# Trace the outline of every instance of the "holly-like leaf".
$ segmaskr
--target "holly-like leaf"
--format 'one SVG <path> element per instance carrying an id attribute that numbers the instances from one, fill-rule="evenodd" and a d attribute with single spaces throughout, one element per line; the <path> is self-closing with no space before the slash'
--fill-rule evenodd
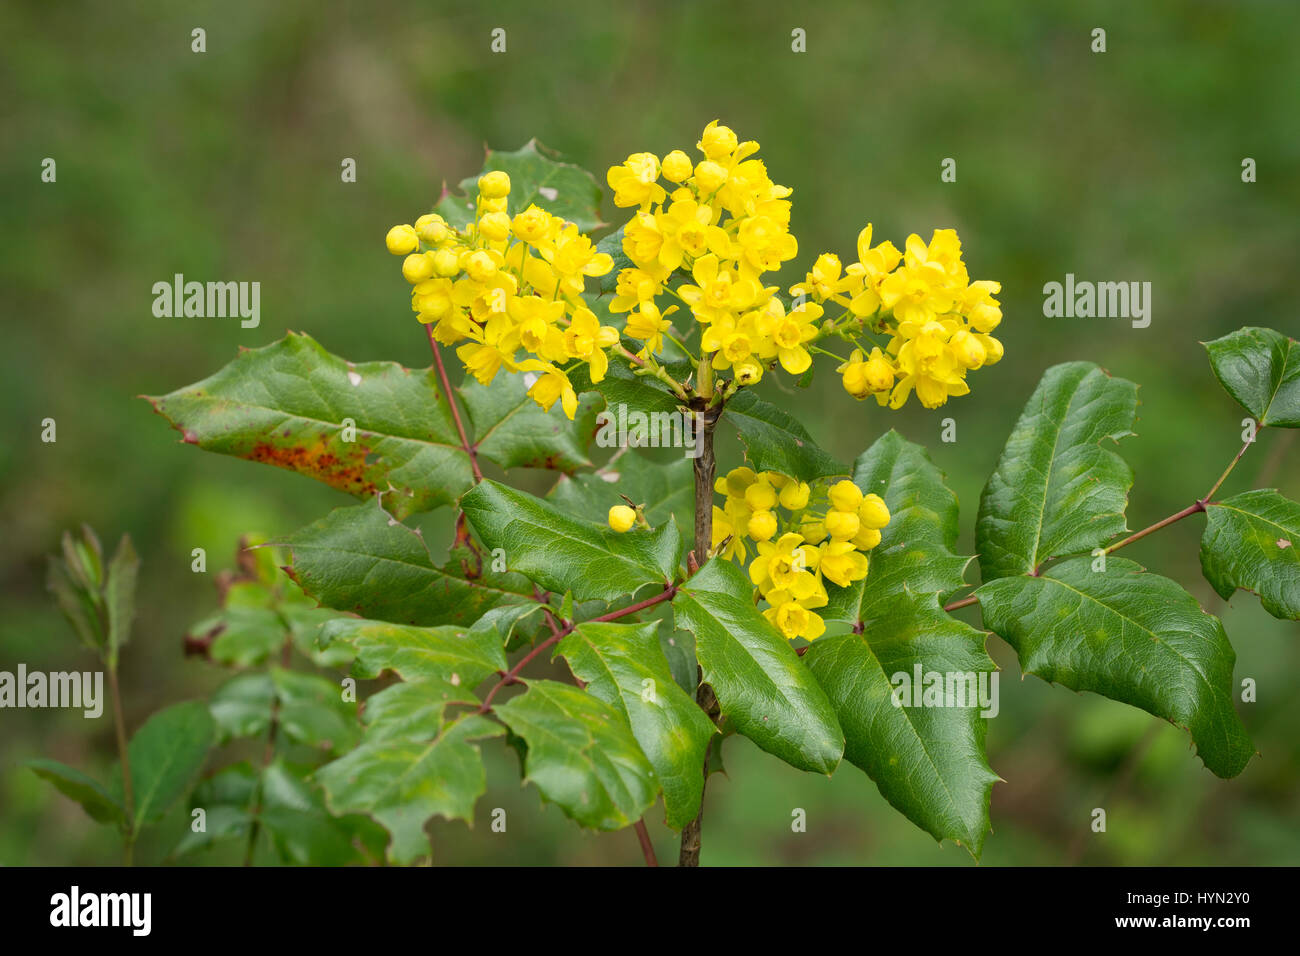
<path id="1" fill-rule="evenodd" d="M 629 361 L 616 353 L 611 353 L 607 373 L 599 383 L 591 382 L 589 365 L 583 364 L 567 373 L 575 390 L 580 396 L 597 392 L 605 400 L 605 409 L 616 416 L 621 412 L 626 415 L 637 413 L 681 416 L 680 402 L 661 381 L 649 375 L 637 375 Z M 665 367 L 677 381 L 682 381 L 690 372 L 690 367 L 665 363 Z M 639 349 L 641 344 L 629 340 L 625 345 L 632 351 Z M 679 419 L 677 425 L 682 428 L 684 421 Z"/>
<path id="2" fill-rule="evenodd" d="M 507 668 L 507 661 L 495 630 L 478 631 L 451 626 L 422 628 L 385 622 L 342 618 L 331 622 L 322 629 L 319 641 L 326 645 L 339 640 L 349 642 L 356 652 L 354 671 L 360 677 L 373 678 L 390 669 L 408 680 L 433 678 L 472 688 L 490 675 Z"/>
<path id="3" fill-rule="evenodd" d="M 664 523 L 673 517 L 680 528 L 693 526 L 693 468 L 691 460 L 684 457 L 664 465 L 630 452 L 607 467 L 593 473 L 562 477 L 548 494 L 547 499 L 564 512 L 598 522 L 606 521 L 610 507 L 625 504 L 624 495 L 644 507 L 647 520 L 653 527 Z"/>
<path id="4" fill-rule="evenodd" d="M 735 427 L 746 450 L 746 456 L 757 471 L 776 471 L 807 482 L 830 476 L 847 475 L 850 470 L 815 444 L 806 430 L 798 420 L 776 406 L 760 400 L 750 390 L 741 390 L 727 404 L 721 420 Z"/>
<path id="5" fill-rule="evenodd" d="M 1214 373 L 1226 391 L 1253 415 L 1260 426 L 1300 428 L 1300 342 L 1272 329 L 1255 327 L 1246 327 L 1205 344 Z"/>
<path id="6" fill-rule="evenodd" d="M 560 218 L 574 223 L 585 233 L 604 227 L 599 215 L 601 191 L 592 175 L 576 165 L 559 160 L 558 155 L 533 139 L 516 151 L 488 150 L 482 173 L 500 170 L 511 176 L 511 190 L 508 201 L 508 214 L 514 216 L 534 204 Z M 460 229 L 474 218 L 478 176 L 471 176 L 461 181 L 459 196 L 444 192 L 434 210 Z"/>
<path id="7" fill-rule="evenodd" d="M 125 813 L 119 799 L 113 797 L 99 781 L 74 768 L 50 759 L 28 760 L 24 765 L 51 784 L 61 793 L 78 803 L 92 819 L 99 823 L 125 825 Z"/>
<path id="8" fill-rule="evenodd" d="M 1048 558 L 1090 551 L 1126 529 L 1124 513 L 1134 473 L 1123 459 L 1101 443 L 1131 434 L 1137 407 L 1137 386 L 1128 381 L 1112 377 L 1093 363 L 1071 362 L 1049 368 L 1023 411 L 984 490 L 976 530 L 980 564 L 984 581 L 1011 575 L 1031 573 Z"/>
<path id="9" fill-rule="evenodd" d="M 470 466 L 433 370 L 411 370 L 390 362 L 351 363 L 331 354 L 306 334 L 294 333 L 264 348 L 247 350 L 211 377 L 165 396 L 148 398 L 155 410 L 183 434 L 183 441 L 211 451 L 287 468 L 364 499 L 393 488 L 384 505 L 399 519 L 411 513 L 452 503 L 472 482 Z"/>
<path id="10" fill-rule="evenodd" d="M 654 800 L 659 789 L 654 770 L 640 748 L 622 713 L 600 699 L 570 686 L 547 680 L 532 680 L 526 692 L 495 708 L 497 715 L 514 734 L 526 741 L 525 780 L 536 784 L 545 799 L 559 806 L 567 815 L 584 827 L 601 830 L 616 830 L 635 823 Z"/>
<path id="11" fill-rule="evenodd" d="M 329 608 L 357 613 L 366 618 L 415 625 L 469 625 L 489 610 L 504 605 L 532 601 L 533 585 L 522 575 L 492 572 L 490 558 L 480 560 L 467 552 L 442 567 L 436 565 L 422 539 L 373 503 L 337 509 L 322 519 L 284 538 L 292 556 L 292 576 L 308 596 Z"/>
<path id="12" fill-rule="evenodd" d="M 989 827 L 989 802 L 992 785 L 998 778 L 988 764 L 985 752 L 986 718 L 996 715 L 995 665 L 985 651 L 983 634 L 943 612 L 933 595 L 918 596 L 905 591 L 876 606 L 877 616 L 865 633 L 819 638 L 802 657 L 833 703 L 846 737 L 845 758 L 870 776 L 885 797 L 898 811 L 938 840 L 951 839 L 963 845 L 978 859 Z"/>
<path id="13" fill-rule="evenodd" d="M 891 521 L 882 531 L 881 543 L 869 553 L 869 576 L 842 589 L 828 582 L 829 605 L 818 612 L 823 618 L 858 624 L 879 617 L 882 605 L 891 605 L 905 589 L 913 595 L 947 595 L 963 586 L 965 568 L 971 559 L 954 554 L 958 531 L 958 503 L 955 495 L 944 483 L 944 477 L 922 446 L 907 441 L 890 429 L 859 457 L 854 465 L 853 480 L 863 492 L 881 495 L 890 511 Z"/>
<path id="14" fill-rule="evenodd" d="M 561 594 L 571 592 L 576 600 L 611 600 L 632 595 L 648 584 L 665 585 L 676 575 L 683 545 L 674 521 L 670 520 L 654 530 L 636 530 L 620 534 L 607 526 L 569 516 L 545 501 L 487 479 L 465 495 L 460 504 L 471 526 L 489 549 L 503 549 L 508 568 L 531 579 L 549 591 Z"/>
<path id="15" fill-rule="evenodd" d="M 1225 601 L 1240 587 L 1258 595 L 1264 608 L 1276 618 L 1300 620 L 1300 504 L 1284 497 L 1274 489 L 1251 491 L 1206 505 L 1207 525 L 1202 538 L 1200 556 L 1204 576 Z"/>
<path id="16" fill-rule="evenodd" d="M 523 375 L 501 374 L 487 387 L 470 378 L 460 387 L 460 394 L 465 404 L 478 453 L 507 469 L 518 467 L 543 468 L 569 473 L 592 464 L 587 452 L 594 429 L 591 424 L 593 413 L 590 408 L 569 421 L 558 403 L 546 412 L 527 393 L 527 385 Z"/>
<path id="17" fill-rule="evenodd" d="M 396 737 L 427 740 L 436 736 L 443 723 L 447 706 L 456 703 L 478 706 L 479 702 L 462 683 L 460 686 L 435 678 L 399 682 L 368 698 L 365 705 L 366 739 L 370 741 Z"/>
<path id="18" fill-rule="evenodd" d="M 369 814 L 391 834 L 390 856 L 396 863 L 408 863 L 429 853 L 430 847 L 423 826 L 434 815 L 463 820 L 472 826 L 474 803 L 487 787 L 480 750 L 474 741 L 501 735 L 503 728 L 484 717 L 471 712 L 446 725 L 435 739 L 421 740 L 399 736 L 367 740 L 350 753 L 318 770 L 315 776 L 326 792 L 328 805 L 335 813 L 356 812 Z"/>
<path id="19" fill-rule="evenodd" d="M 192 701 L 174 705 L 154 714 L 131 738 L 128 749 L 134 800 L 134 828 L 138 831 L 141 826 L 161 819 L 174 802 L 187 790 L 202 768 L 215 737 L 216 726 L 205 702 Z M 117 802 L 122 803 L 122 777 L 120 769 L 112 776 L 109 792 Z"/>
<path id="20" fill-rule="evenodd" d="M 1017 650 L 1023 671 L 1079 691 L 1091 691 L 1135 706 L 1188 730 L 1207 768 L 1222 778 L 1240 774 L 1255 750 L 1232 703 L 1234 652 L 1218 619 L 1208 614 L 1175 581 L 1143 571 L 1135 562 L 1111 556 L 1104 571 L 1093 571 L 1093 559 L 1079 556 L 1051 566 L 1039 577 L 1012 576 L 983 584 L 977 592 L 985 624 Z"/>
<path id="21" fill-rule="evenodd" d="M 705 753 L 716 728 L 694 700 L 676 684 L 659 642 L 657 621 L 642 624 L 582 623 L 558 645 L 555 654 L 565 658 L 576 675 L 587 683 L 586 691 L 613 707 L 629 724 L 636 741 L 654 769 L 663 791 L 667 825 L 678 830 L 697 816 L 702 796 Z"/>
<path id="22" fill-rule="evenodd" d="M 829 699 L 790 645 L 753 605 L 753 587 L 743 572 L 730 562 L 715 557 L 683 585 L 672 601 L 678 627 L 694 634 L 696 654 L 706 683 L 712 686 L 725 717 L 761 748 L 802 770 L 830 774 L 844 751 L 844 737 Z"/>

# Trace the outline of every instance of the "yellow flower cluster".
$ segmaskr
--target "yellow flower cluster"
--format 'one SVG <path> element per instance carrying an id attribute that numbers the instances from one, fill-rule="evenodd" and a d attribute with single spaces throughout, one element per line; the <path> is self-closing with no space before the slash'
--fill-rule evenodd
<path id="1" fill-rule="evenodd" d="M 822 306 L 810 301 L 787 313 L 775 286 L 764 286 L 762 277 L 796 256 L 799 247 L 790 232 L 790 188 L 773 183 L 762 161 L 753 157 L 760 145 L 752 141 L 741 142 L 732 130 L 713 121 L 695 146 L 703 158 L 694 162 L 683 150 L 673 150 L 661 159 L 653 153 L 636 153 L 606 174 L 617 206 L 637 208 L 623 232 L 623 251 L 634 265 L 619 272 L 611 312 L 628 314 L 625 333 L 643 342 L 642 357 L 660 353 L 676 305 L 661 311 L 655 299 L 667 291 L 687 307 L 703 328 L 700 349 L 714 370 L 732 369 L 737 385 L 755 384 L 775 362 L 794 374 L 803 373 L 812 362 L 807 345 L 819 334 L 814 323 L 823 316 Z M 670 289 L 669 278 L 680 269 L 690 280 Z"/>
<path id="2" fill-rule="evenodd" d="M 746 538 L 754 541 L 756 553 L 749 565 L 749 577 L 770 607 L 762 613 L 788 638 L 815 639 L 825 632 L 825 623 L 815 610 L 829 603 L 824 581 L 843 587 L 867 577 L 869 563 L 866 553 L 881 543 L 881 530 L 890 522 L 890 512 L 878 494 L 864 494 L 852 481 L 842 480 L 814 493 L 808 484 L 775 472 L 756 473 L 748 467 L 739 467 L 716 481 L 715 490 L 726 497 L 724 507 L 713 509 L 713 549 L 724 546 L 721 555 L 744 563 L 748 556 Z"/>
<path id="3" fill-rule="evenodd" d="M 444 346 L 462 342 L 456 353 L 480 384 L 489 384 L 500 370 L 537 373 L 527 394 L 547 410 L 559 399 L 566 415 L 573 420 L 579 401 L 563 363 L 588 362 L 592 382 L 602 381 L 609 365 L 606 350 L 620 342 L 617 329 L 602 324 L 581 299 L 586 277 L 604 276 L 614 268 L 611 256 L 596 251 L 593 242 L 575 226 L 533 204 L 512 217 L 507 212 L 511 183 L 507 172 L 491 171 L 479 178 L 475 220 L 460 231 L 434 212 L 422 216 L 414 223 L 394 226 L 385 240 L 391 254 L 404 256 L 402 274 L 412 286 L 412 307 L 421 323 L 433 323 L 433 337 Z"/>
<path id="4" fill-rule="evenodd" d="M 971 281 L 961 255 L 960 241 L 954 229 L 935 230 L 928 245 L 916 233 L 909 236 L 902 253 L 888 240 L 872 247 L 872 226 L 868 223 L 857 239 L 857 261 L 845 266 L 835 254 L 821 254 L 803 282 L 791 288 L 792 294 L 810 297 L 815 303 L 834 302 L 845 307 L 847 313 L 829 329 L 857 346 L 849 358 L 838 367 L 846 392 L 860 400 L 873 395 L 881 405 L 900 408 L 914 389 L 923 406 L 933 409 L 944 404 L 949 397 L 967 394 L 966 372 L 996 363 L 1003 355 L 1003 345 L 990 334 L 1003 319 L 997 295 L 1001 283 L 988 280 Z M 868 352 L 857 343 L 857 331 L 889 335 L 884 349 L 874 345 Z"/>

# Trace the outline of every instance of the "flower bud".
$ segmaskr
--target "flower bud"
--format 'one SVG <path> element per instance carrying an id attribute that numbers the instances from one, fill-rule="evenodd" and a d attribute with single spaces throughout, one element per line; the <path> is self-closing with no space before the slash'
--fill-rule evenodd
<path id="1" fill-rule="evenodd" d="M 852 544 L 858 549 L 864 551 L 870 550 L 878 546 L 882 539 L 881 532 L 877 529 L 865 527 L 861 527 L 857 535 L 852 538 Z"/>
<path id="2" fill-rule="evenodd" d="M 833 539 L 846 540 L 854 537 L 860 531 L 860 521 L 855 511 L 844 511 L 832 510 L 827 513 L 825 520 L 825 526 L 828 533 Z"/>
<path id="3" fill-rule="evenodd" d="M 430 213 L 421 216 L 416 220 L 415 229 L 420 239 L 431 245 L 436 245 L 450 237 L 451 231 L 443 218 L 439 214 Z"/>
<path id="4" fill-rule="evenodd" d="M 958 362 L 968 369 L 978 369 L 985 363 L 986 357 L 985 349 L 978 339 L 966 329 L 959 329 L 951 338 L 949 344 L 952 351 Z"/>
<path id="5" fill-rule="evenodd" d="M 436 275 L 446 278 L 454 276 L 460 272 L 460 258 L 458 253 L 451 249 L 442 249 L 433 254 L 433 264 Z"/>
<path id="6" fill-rule="evenodd" d="M 431 253 L 413 253 L 405 258 L 402 267 L 403 277 L 413 285 L 417 284 L 431 277 L 434 271 L 434 266 Z"/>
<path id="7" fill-rule="evenodd" d="M 615 505 L 610 508 L 608 514 L 608 524 L 615 531 L 621 533 L 629 531 L 636 523 L 636 513 L 634 509 L 626 505 Z"/>
<path id="8" fill-rule="evenodd" d="M 393 226 L 386 235 L 386 245 L 389 252 L 394 255 L 406 255 L 415 251 L 419 245 L 419 239 L 414 228 L 408 224 Z"/>
<path id="9" fill-rule="evenodd" d="M 509 175 L 503 171 L 497 170 L 482 175 L 478 181 L 479 193 L 486 199 L 499 199 L 509 195 L 511 188 L 511 181 Z"/>
<path id="10" fill-rule="evenodd" d="M 846 479 L 833 484 L 829 490 L 829 496 L 833 509 L 844 512 L 855 512 L 863 498 L 862 492 L 854 482 Z"/>
<path id="11" fill-rule="evenodd" d="M 770 511 L 756 511 L 751 516 L 748 522 L 747 529 L 750 537 L 757 541 L 768 541 L 775 535 L 777 528 L 776 516 Z"/>
<path id="12" fill-rule="evenodd" d="M 744 495 L 746 505 L 754 511 L 768 511 L 776 506 L 777 500 L 776 492 L 768 482 L 760 479 L 747 487 Z"/>
<path id="13" fill-rule="evenodd" d="M 671 182 L 679 183 L 690 177 L 692 170 L 692 165 L 690 159 L 686 153 L 680 150 L 674 150 L 662 159 L 661 174 Z"/>
<path id="14" fill-rule="evenodd" d="M 491 212 L 482 216 L 478 223 L 479 233 L 492 242 L 503 242 L 509 237 L 511 222 L 506 212 Z"/>
<path id="15" fill-rule="evenodd" d="M 863 525 L 868 528 L 879 529 L 888 525 L 891 517 L 889 510 L 880 496 L 873 493 L 864 496 L 858 506 L 857 513 Z"/>
<path id="16" fill-rule="evenodd" d="M 791 481 L 780 491 L 779 500 L 781 506 L 791 511 L 797 511 L 807 506 L 810 495 L 810 486 L 805 482 L 795 482 Z"/>
<path id="17" fill-rule="evenodd" d="M 710 161 L 705 161 L 698 164 L 695 169 L 695 182 L 702 195 L 707 196 L 715 192 L 726 182 L 728 175 L 727 170 L 718 164 Z"/>

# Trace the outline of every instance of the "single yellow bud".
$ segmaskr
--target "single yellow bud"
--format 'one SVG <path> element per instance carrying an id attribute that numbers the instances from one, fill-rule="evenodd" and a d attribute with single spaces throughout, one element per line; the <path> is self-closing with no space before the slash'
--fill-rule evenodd
<path id="1" fill-rule="evenodd" d="M 763 369 L 760 364 L 751 360 L 745 360 L 733 366 L 735 380 L 739 385 L 746 386 L 758 383 L 762 379 Z"/>
<path id="2" fill-rule="evenodd" d="M 843 512 L 855 512 L 863 498 L 862 492 L 854 482 L 846 479 L 838 482 L 829 488 L 829 496 L 833 508 Z"/>
<path id="3" fill-rule="evenodd" d="M 504 212 L 492 212 L 484 215 L 480 218 L 478 225 L 480 234 L 492 242 L 503 242 L 509 237 L 511 222 L 509 216 Z"/>
<path id="4" fill-rule="evenodd" d="M 873 349 L 865 364 L 864 375 L 866 385 L 870 392 L 883 392 L 893 387 L 895 376 L 895 371 L 889 360 L 885 358 L 879 347 Z"/>
<path id="5" fill-rule="evenodd" d="M 770 511 L 756 511 L 750 517 L 747 527 L 750 537 L 757 541 L 768 541 L 775 535 L 777 528 L 776 516 Z"/>
<path id="6" fill-rule="evenodd" d="M 460 272 L 460 256 L 454 249 L 442 249 L 433 254 L 433 263 L 434 271 L 438 276 L 446 278 L 454 276 Z"/>
<path id="7" fill-rule="evenodd" d="M 413 253 L 405 258 L 402 268 L 404 278 L 413 285 L 417 284 L 431 277 L 435 271 L 431 253 Z"/>
<path id="8" fill-rule="evenodd" d="M 858 516 L 865 527 L 875 529 L 881 529 L 888 525 L 891 515 L 883 499 L 878 495 L 873 493 L 864 495 L 857 509 Z"/>
<path id="9" fill-rule="evenodd" d="M 796 482 L 790 481 L 780 492 L 779 499 L 781 506 L 791 511 L 796 511 L 806 507 L 810 496 L 810 486 L 805 482 Z"/>
<path id="10" fill-rule="evenodd" d="M 986 355 L 984 365 L 990 365 L 996 364 L 1003 356 L 1004 350 L 1002 343 L 997 339 L 990 335 L 983 334 L 975 337 L 985 349 Z"/>
<path id="11" fill-rule="evenodd" d="M 978 369 L 985 363 L 986 357 L 985 349 L 978 339 L 966 329 L 959 329 L 952 337 L 949 344 L 954 355 L 961 364 L 968 369 Z"/>
<path id="12" fill-rule="evenodd" d="M 707 197 L 718 189 L 726 182 L 728 175 L 727 169 L 716 163 L 707 160 L 695 166 L 695 183 L 702 194 Z"/>
<path id="13" fill-rule="evenodd" d="M 443 218 L 439 214 L 430 213 L 421 216 L 416 220 L 415 229 L 420 239 L 431 245 L 436 245 L 450 237 L 451 231 Z"/>
<path id="14" fill-rule="evenodd" d="M 621 533 L 629 531 L 636 524 L 636 510 L 626 505 L 615 505 L 610 508 L 608 514 L 608 524 L 615 531 Z"/>
<path id="15" fill-rule="evenodd" d="M 860 522 L 856 511 L 844 511 L 832 510 L 827 513 L 825 520 L 825 526 L 828 533 L 833 539 L 846 540 L 854 537 L 860 531 Z"/>
<path id="16" fill-rule="evenodd" d="M 497 170 L 486 173 L 479 178 L 478 185 L 480 195 L 489 200 L 503 198 L 509 195 L 511 188 L 511 181 L 509 175 L 503 171 Z"/>
<path id="17" fill-rule="evenodd" d="M 716 119 L 707 126 L 697 146 L 710 160 L 722 158 L 736 150 L 738 146 L 738 138 L 734 131 L 728 127 L 718 125 Z"/>
<path id="18" fill-rule="evenodd" d="M 800 526 L 800 533 L 805 540 L 810 544 L 817 544 L 827 537 L 827 529 L 823 521 L 813 519 L 806 521 Z"/>
<path id="19" fill-rule="evenodd" d="M 662 159 L 661 174 L 671 182 L 678 183 L 682 182 L 690 176 L 692 171 L 692 166 L 689 156 L 681 150 L 674 150 Z"/>
<path id="20" fill-rule="evenodd" d="M 777 494 L 771 484 L 761 478 L 746 488 L 744 495 L 746 505 L 755 512 L 770 511 L 777 503 Z"/>
<path id="21" fill-rule="evenodd" d="M 857 534 L 852 540 L 852 544 L 858 549 L 864 551 L 870 550 L 878 546 L 882 539 L 881 533 L 878 529 L 862 527 Z"/>
<path id="22" fill-rule="evenodd" d="M 394 255 L 406 255 L 415 251 L 419 245 L 419 239 L 414 228 L 408 224 L 394 226 L 386 235 L 386 245 L 389 252 Z"/>

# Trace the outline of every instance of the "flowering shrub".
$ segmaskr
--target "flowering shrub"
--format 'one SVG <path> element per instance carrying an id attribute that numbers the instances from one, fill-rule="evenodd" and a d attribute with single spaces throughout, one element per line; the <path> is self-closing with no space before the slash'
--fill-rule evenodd
<path id="1" fill-rule="evenodd" d="M 193 628 L 188 649 L 239 671 L 208 704 L 165 721 L 167 760 L 119 732 L 128 787 L 101 784 L 47 760 L 35 769 L 132 843 L 146 817 L 130 793 L 184 793 L 213 743 L 265 735 L 265 759 L 210 772 L 189 799 L 220 825 L 185 838 L 178 853 L 237 838 L 254 857 L 313 863 L 420 860 L 432 850 L 424 826 L 434 816 L 473 822 L 486 785 L 480 747 L 504 737 L 520 755 L 524 779 L 578 824 L 601 831 L 635 827 L 649 862 L 654 853 L 642 819 L 662 797 L 664 823 L 681 833 L 680 863 L 698 864 L 705 785 L 727 738 L 738 733 L 793 767 L 824 775 L 851 763 L 915 826 L 981 854 L 995 775 L 985 755 L 986 708 L 953 688 L 983 686 L 996 668 L 984 649 L 987 631 L 1005 638 L 1028 674 L 1129 703 L 1186 729 L 1207 769 L 1224 778 L 1240 774 L 1255 751 L 1233 701 L 1235 655 L 1221 624 L 1178 584 L 1113 553 L 1178 520 L 1205 513 L 1202 569 L 1219 595 L 1249 589 L 1275 617 L 1300 620 L 1300 506 L 1267 489 L 1216 497 L 1259 430 L 1300 427 L 1300 353 L 1296 341 L 1269 329 L 1245 328 L 1206 345 L 1215 376 L 1252 416 L 1242 449 L 1201 499 L 1131 535 L 1125 517 L 1132 472 L 1114 448 L 1136 421 L 1136 385 L 1083 360 L 1048 368 L 1015 427 L 977 507 L 977 559 L 957 554 L 959 504 L 923 448 L 882 427 L 851 467 L 819 448 L 799 421 L 752 390 L 770 372 L 808 378 L 823 355 L 851 396 L 898 409 L 913 394 L 929 409 L 968 392 L 967 374 L 1000 360 L 998 282 L 970 279 L 953 230 L 908 238 L 902 251 L 863 228 L 851 263 L 826 252 L 785 292 L 763 278 L 798 257 L 788 188 L 773 183 L 753 144 L 712 122 L 691 155 L 637 153 L 607 171 L 615 205 L 631 218 L 596 243 L 600 191 L 593 177 L 529 144 L 514 153 L 490 152 L 483 172 L 389 235 L 433 355 L 429 370 L 342 360 L 301 333 L 241 355 L 211 378 L 149 401 L 193 445 L 299 472 L 361 499 L 242 557 L 221 582 L 222 607 Z M 124 641 L 122 613 L 86 617 L 85 609 L 121 607 L 135 577 L 128 550 L 106 585 L 96 545 L 67 549 L 53 580 L 62 606 L 89 645 L 102 650 Z M 598 462 L 592 442 L 613 417 L 652 425 L 676 420 L 687 456 L 665 465 L 624 446 Z M 454 512 L 455 540 L 440 557 L 410 518 L 441 507 Z M 738 432 L 746 458 L 717 473 L 712 437 L 719 426 Z M 520 467 L 552 472 L 551 491 L 539 498 L 499 480 Z M 564 658 L 572 683 L 530 674 L 542 657 Z M 453 347 L 467 376 L 455 387 L 442 350 Z M 953 614 L 977 604 L 985 632 Z"/>

